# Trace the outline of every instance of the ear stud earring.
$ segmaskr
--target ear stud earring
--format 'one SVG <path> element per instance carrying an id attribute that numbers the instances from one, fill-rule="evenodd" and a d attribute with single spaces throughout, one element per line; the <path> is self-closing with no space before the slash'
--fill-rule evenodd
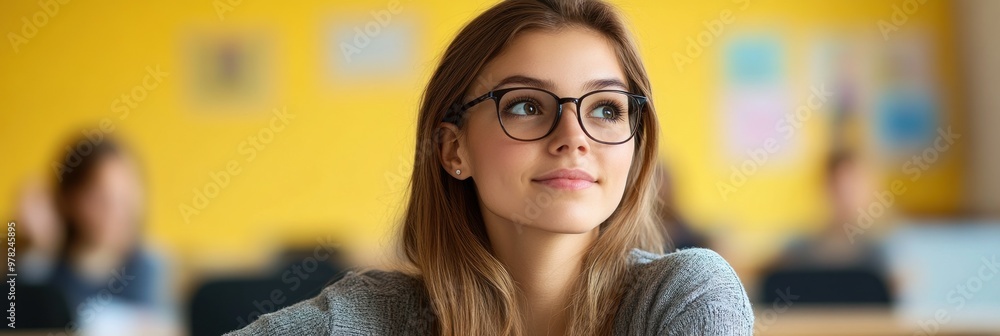
<path id="1" fill-rule="evenodd" d="M 458 168 L 455 172 L 456 175 L 461 175 L 461 170 L 459 169 Z"/>

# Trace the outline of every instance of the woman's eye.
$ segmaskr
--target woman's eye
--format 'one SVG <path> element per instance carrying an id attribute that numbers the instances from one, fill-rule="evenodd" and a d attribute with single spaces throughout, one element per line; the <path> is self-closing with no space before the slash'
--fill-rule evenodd
<path id="1" fill-rule="evenodd" d="M 602 105 L 604 106 L 599 106 L 593 109 L 590 114 L 591 117 L 607 119 L 618 119 L 619 112 L 612 106 L 606 105 Z"/>
<path id="2" fill-rule="evenodd" d="M 516 104 L 509 109 L 509 114 L 520 115 L 535 115 L 540 114 L 540 110 L 536 104 L 529 102 L 522 102 Z"/>

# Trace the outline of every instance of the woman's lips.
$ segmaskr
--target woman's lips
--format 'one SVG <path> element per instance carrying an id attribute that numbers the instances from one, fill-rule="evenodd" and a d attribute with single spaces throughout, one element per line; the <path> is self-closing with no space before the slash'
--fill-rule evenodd
<path id="1" fill-rule="evenodd" d="M 572 191 L 585 189 L 591 187 L 596 183 L 596 179 L 592 175 L 581 169 L 557 169 L 534 179 L 532 181 L 555 189 L 568 190 Z"/>
<path id="2" fill-rule="evenodd" d="M 595 184 L 594 182 L 585 180 L 575 179 L 557 178 L 552 179 L 532 181 L 534 182 L 542 184 L 551 188 L 557 189 L 568 190 L 572 191 L 585 189 L 590 187 Z"/>

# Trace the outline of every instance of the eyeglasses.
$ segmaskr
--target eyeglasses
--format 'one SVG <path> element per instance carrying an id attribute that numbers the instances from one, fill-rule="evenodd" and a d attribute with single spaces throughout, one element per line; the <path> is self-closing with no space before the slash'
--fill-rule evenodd
<path id="1" fill-rule="evenodd" d="M 641 113 L 648 101 L 646 97 L 619 90 L 600 90 L 587 93 L 579 98 L 561 97 L 542 89 L 527 87 L 518 87 L 491 91 L 461 106 L 457 112 L 446 117 L 444 121 L 457 124 L 461 113 L 486 100 L 494 100 L 498 119 L 503 130 L 510 138 L 521 141 L 534 141 L 544 138 L 553 132 L 561 118 L 564 103 L 575 103 L 577 110 L 577 119 L 585 134 L 596 142 L 613 145 L 625 143 L 631 139 L 639 125 Z"/>

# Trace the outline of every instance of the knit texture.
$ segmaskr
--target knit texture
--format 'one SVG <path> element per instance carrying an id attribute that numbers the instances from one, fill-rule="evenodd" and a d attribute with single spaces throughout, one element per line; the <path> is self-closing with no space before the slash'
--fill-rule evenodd
<path id="1" fill-rule="evenodd" d="M 615 318 L 614 335 L 752 335 L 754 316 L 744 288 L 730 265 L 720 256 L 712 250 L 693 248 L 660 255 L 633 248 L 630 254 L 632 276 Z M 340 280 L 327 287 L 316 297 L 263 316 L 244 328 L 226 335 L 429 335 L 433 329 L 435 316 L 419 281 L 403 273 L 373 270 L 363 273 L 349 272 Z"/>

